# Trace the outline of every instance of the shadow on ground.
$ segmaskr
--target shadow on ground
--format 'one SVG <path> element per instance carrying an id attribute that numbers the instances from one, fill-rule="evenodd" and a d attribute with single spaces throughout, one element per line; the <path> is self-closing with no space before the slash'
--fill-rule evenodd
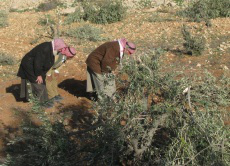
<path id="1" fill-rule="evenodd" d="M 92 138 L 92 134 L 88 133 L 88 129 L 92 127 L 93 114 L 88 111 L 91 103 L 88 99 L 84 98 L 74 105 L 60 107 L 54 112 L 43 114 L 42 113 L 42 117 L 45 123 L 39 126 L 30 123 L 26 123 L 24 129 L 19 138 L 21 138 L 13 144 L 9 145 L 6 150 L 6 153 L 12 157 L 11 161 L 15 163 L 19 166 L 24 166 L 25 162 L 28 165 L 42 165 L 57 165 L 56 163 L 63 162 L 63 163 L 58 165 L 62 165 L 65 163 L 70 163 L 69 161 L 71 158 L 71 162 L 75 164 L 70 164 L 68 165 L 85 165 L 83 160 L 81 160 L 85 158 L 83 149 L 84 149 L 90 145 L 88 141 Z M 0 157 L 0 163 L 5 161 L 3 157 L 2 162 Z M 46 120 L 46 118 L 50 119 L 50 122 Z M 23 114 L 19 114 L 19 116 L 24 116 Z M 82 131 L 80 136 L 79 131 Z M 82 163 L 80 164 L 76 164 L 77 163 Z"/>
<path id="2" fill-rule="evenodd" d="M 90 99 L 90 94 L 86 92 L 86 80 L 80 81 L 82 80 L 68 79 L 67 79 L 63 81 L 57 86 L 60 86 L 58 87 L 67 91 L 71 94 L 78 97 L 85 97 L 89 99 Z"/>
<path id="3" fill-rule="evenodd" d="M 186 50 L 182 50 L 178 48 L 177 49 L 165 48 L 164 50 L 171 53 L 176 55 L 177 56 L 182 56 L 187 54 L 189 55 L 192 53 L 188 52 L 184 51 Z"/>
<path id="4" fill-rule="evenodd" d="M 72 105 L 61 107 L 58 108 L 59 112 L 59 114 L 65 117 L 66 117 L 66 125 L 70 127 L 72 131 L 72 129 L 85 129 L 91 126 L 93 117 L 93 112 L 89 110 L 93 109 L 92 108 L 92 104 L 89 100 L 85 99 L 86 100 L 80 100 L 78 104 L 76 105 Z"/>
<path id="5" fill-rule="evenodd" d="M 12 107 L 12 111 L 14 112 L 14 115 L 17 120 L 14 121 L 14 126 L 4 124 L 3 121 L 0 120 L 0 165 L 4 163 L 6 159 L 6 154 L 9 147 L 9 146 L 6 145 L 11 142 L 9 141 L 14 141 L 18 136 L 22 134 L 22 130 L 20 125 L 23 123 L 25 124 L 26 123 L 31 124 L 35 126 L 37 126 L 37 125 L 27 111 L 21 108 L 17 107 L 13 108 Z"/>
<path id="6" fill-rule="evenodd" d="M 12 93 L 14 97 L 17 102 L 24 102 L 24 99 L 22 98 L 20 98 L 20 84 L 14 84 L 6 88 L 6 93 Z"/>

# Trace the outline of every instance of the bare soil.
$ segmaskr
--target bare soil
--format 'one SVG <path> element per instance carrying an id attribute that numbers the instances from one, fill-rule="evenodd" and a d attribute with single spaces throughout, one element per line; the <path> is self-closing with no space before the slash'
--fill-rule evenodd
<path id="1" fill-rule="evenodd" d="M 142 54 L 147 50 L 152 48 L 161 47 L 168 51 L 163 58 L 163 65 L 167 66 L 167 70 L 176 71 L 182 71 L 186 76 L 198 74 L 205 70 L 209 71 L 218 77 L 225 73 L 230 76 L 230 18 L 219 18 L 211 21 L 213 26 L 208 28 L 202 23 L 190 23 L 176 17 L 178 21 L 158 22 L 148 22 L 147 19 L 155 11 L 146 10 L 142 11 L 132 11 L 123 21 L 106 25 L 98 25 L 87 23 L 93 26 L 103 29 L 104 33 L 103 35 L 110 40 L 118 39 L 125 36 L 127 39 L 136 43 L 138 49 L 136 54 Z M 30 11 L 21 13 L 9 13 L 9 26 L 0 29 L 0 52 L 3 52 L 16 59 L 18 63 L 11 66 L 0 66 L 0 156 L 4 157 L 4 149 L 9 140 L 11 140 L 20 132 L 20 124 L 27 118 L 25 113 L 30 110 L 31 105 L 20 100 L 19 96 L 20 86 L 20 80 L 16 75 L 21 59 L 25 54 L 37 44 L 42 42 L 52 40 L 46 37 L 41 38 L 36 44 L 29 44 L 36 38 L 38 33 L 45 34 L 46 30 L 37 23 L 39 19 L 48 13 Z M 95 48 L 105 41 L 95 42 L 82 41 L 64 36 L 62 36 L 66 42 L 75 47 L 77 51 L 77 56 L 66 64 L 59 79 L 59 92 L 65 98 L 62 102 L 56 104 L 54 108 L 44 110 L 48 112 L 57 112 L 67 108 L 77 112 L 82 115 L 91 109 L 91 103 L 85 91 L 86 87 L 86 69 L 85 60 L 88 54 Z M 183 41 L 179 28 L 185 23 L 195 29 L 201 28 L 201 32 L 207 39 L 207 48 L 203 55 L 197 57 L 189 56 L 183 53 L 183 49 L 182 45 Z M 75 23 L 69 26 L 67 25 L 61 25 L 60 30 L 63 32 L 69 29 L 77 27 L 85 23 Z M 173 13 L 161 13 L 162 17 L 167 17 Z M 80 120 L 72 117 L 72 121 Z M 50 12 L 47 14 L 54 14 L 54 12 Z M 2 159 L 0 158 L 0 164 Z M 168 66 L 173 65 L 173 67 Z"/>

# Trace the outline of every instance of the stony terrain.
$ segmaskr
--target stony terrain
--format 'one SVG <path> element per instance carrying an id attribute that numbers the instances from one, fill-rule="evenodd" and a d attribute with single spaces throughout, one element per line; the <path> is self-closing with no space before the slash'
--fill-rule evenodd
<path id="1" fill-rule="evenodd" d="M 198 74 L 205 70 L 209 71 L 218 77 L 225 73 L 230 76 L 230 18 L 219 18 L 211 21 L 213 26 L 207 28 L 204 23 L 192 23 L 175 16 L 175 21 L 153 22 L 146 21 L 158 8 L 150 8 L 152 9 L 131 10 L 123 21 L 106 25 L 98 25 L 87 23 L 91 25 L 102 29 L 104 32 L 103 36 L 108 38 L 108 40 L 112 40 L 124 37 L 136 43 L 138 48 L 136 54 L 142 54 L 148 49 L 161 47 L 167 50 L 163 60 L 165 66 L 174 65 L 170 70 L 181 71 L 186 75 L 193 75 Z M 46 32 L 43 27 L 37 24 L 38 20 L 46 14 L 55 15 L 55 11 L 43 12 L 28 11 L 26 12 L 10 12 L 8 20 L 9 26 L 0 29 L 0 52 L 5 53 L 14 58 L 19 62 L 11 66 L 4 66 L 0 65 L 0 151 L 2 156 L 4 156 L 4 148 L 9 140 L 13 139 L 19 131 L 20 125 L 25 117 L 23 113 L 30 110 L 30 104 L 20 101 L 19 94 L 19 88 L 20 80 L 16 75 L 21 59 L 27 51 L 33 48 L 36 44 L 30 44 L 39 34 L 45 34 Z M 78 111 L 83 112 L 89 110 L 91 101 L 87 97 L 85 92 L 86 70 L 85 60 L 90 51 L 105 41 L 95 42 L 81 41 L 78 39 L 70 38 L 66 36 L 61 36 L 65 41 L 76 48 L 77 52 L 77 56 L 72 60 L 67 63 L 63 70 L 59 79 L 59 90 L 64 99 L 62 103 L 56 104 L 54 108 L 46 110 L 48 112 L 57 112 L 66 108 L 73 108 L 73 111 Z M 182 54 L 178 50 L 184 49 L 182 45 L 183 41 L 180 28 L 184 22 L 194 29 L 202 28 L 201 33 L 207 38 L 207 48 L 203 54 L 198 57 L 194 57 Z M 70 28 L 75 28 L 85 23 L 76 23 L 69 25 L 61 24 L 60 29 L 63 33 Z M 174 13 L 174 9 L 170 9 L 165 13 L 159 13 L 165 19 Z M 9 1 L 6 5 L 6 1 L 0 0 L 6 7 L 10 3 L 14 4 L 20 1 Z M 37 42 L 50 41 L 51 39 L 44 37 Z M 39 3 L 35 0 L 27 2 Z"/>

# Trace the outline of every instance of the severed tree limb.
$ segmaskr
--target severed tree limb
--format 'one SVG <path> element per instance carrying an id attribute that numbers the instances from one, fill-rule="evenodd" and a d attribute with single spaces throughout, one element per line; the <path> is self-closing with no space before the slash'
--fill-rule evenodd
<path id="1" fill-rule="evenodd" d="M 146 131 L 143 137 L 147 137 L 147 143 L 141 143 L 141 145 L 139 149 L 138 146 L 139 142 L 138 139 L 132 139 L 131 142 L 132 147 L 135 153 L 135 156 L 140 157 L 141 157 L 142 154 L 148 149 L 152 142 L 152 139 L 154 135 L 158 129 L 159 125 L 165 122 L 165 120 L 168 116 L 168 114 L 165 114 L 161 116 L 159 120 L 155 121 L 156 122 L 152 125 L 155 127 L 153 127 L 148 131 Z"/>

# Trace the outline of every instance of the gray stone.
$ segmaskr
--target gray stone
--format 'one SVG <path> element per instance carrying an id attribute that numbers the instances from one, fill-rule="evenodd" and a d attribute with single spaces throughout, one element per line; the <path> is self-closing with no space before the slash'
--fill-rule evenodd
<path id="1" fill-rule="evenodd" d="M 74 13 L 76 9 L 75 7 L 69 7 L 71 8 L 67 8 L 60 11 L 61 14 L 63 15 L 67 15 L 71 13 Z"/>

